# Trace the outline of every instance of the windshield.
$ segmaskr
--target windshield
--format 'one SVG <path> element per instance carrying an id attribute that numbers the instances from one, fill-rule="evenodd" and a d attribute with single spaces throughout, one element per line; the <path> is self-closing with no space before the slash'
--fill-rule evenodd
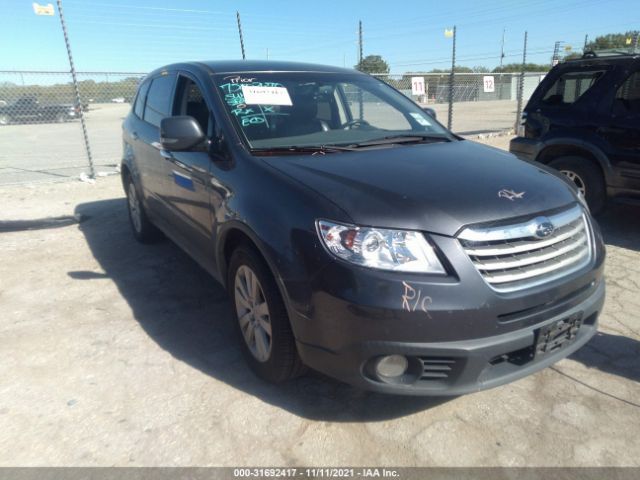
<path id="1" fill-rule="evenodd" d="M 442 138 L 448 141 L 453 138 L 449 132 L 409 99 L 382 82 L 368 76 L 356 74 L 305 72 L 247 72 L 238 74 L 219 74 L 214 77 L 219 92 L 235 126 L 246 140 L 250 148 L 255 150 L 300 147 L 352 146 L 392 137 L 399 139 L 405 136 L 421 140 Z"/>

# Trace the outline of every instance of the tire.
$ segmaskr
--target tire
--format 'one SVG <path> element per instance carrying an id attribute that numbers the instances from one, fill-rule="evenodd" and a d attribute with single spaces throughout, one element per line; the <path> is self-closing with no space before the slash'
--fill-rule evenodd
<path id="1" fill-rule="evenodd" d="M 240 340 L 244 357 L 252 371 L 260 378 L 272 383 L 281 383 L 298 376 L 303 373 L 305 369 L 298 355 L 286 308 L 272 274 L 265 262 L 255 249 L 247 245 L 240 245 L 232 254 L 229 265 L 227 284 L 231 299 L 233 317 Z M 252 292 L 250 274 L 257 282 Z M 262 343 L 263 347 L 258 346 Z"/>
<path id="2" fill-rule="evenodd" d="M 55 122 L 58 123 L 64 123 L 67 121 L 67 117 L 66 114 L 62 113 L 58 113 L 55 117 Z"/>
<path id="3" fill-rule="evenodd" d="M 0 114 L 0 125 L 4 126 L 10 124 L 11 120 L 10 116 L 6 114 Z"/>
<path id="4" fill-rule="evenodd" d="M 133 234 L 137 241 L 144 244 L 148 244 L 155 243 L 163 237 L 162 232 L 150 222 L 143 205 L 138 189 L 130 176 L 127 176 L 125 183 L 129 219 Z"/>
<path id="5" fill-rule="evenodd" d="M 561 172 L 569 178 L 583 194 L 593 215 L 600 213 L 604 209 L 606 202 L 606 190 L 604 180 L 600 168 L 589 159 L 577 156 L 566 156 L 557 158 L 550 162 L 549 166 Z"/>

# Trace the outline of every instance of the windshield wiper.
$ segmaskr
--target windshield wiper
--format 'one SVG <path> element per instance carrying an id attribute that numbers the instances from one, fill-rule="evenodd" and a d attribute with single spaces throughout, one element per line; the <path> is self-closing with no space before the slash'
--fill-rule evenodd
<path id="1" fill-rule="evenodd" d="M 280 146 L 270 147 L 252 148 L 250 149 L 251 153 L 303 153 L 320 154 L 333 153 L 341 151 L 353 151 L 357 149 L 350 146 L 324 145 L 318 146 Z"/>
<path id="2" fill-rule="evenodd" d="M 348 146 L 352 148 L 356 148 L 380 145 L 392 144 L 419 143 L 437 141 L 450 142 L 451 140 L 449 137 L 441 135 L 412 135 L 403 134 L 399 135 L 393 135 L 358 143 Z"/>

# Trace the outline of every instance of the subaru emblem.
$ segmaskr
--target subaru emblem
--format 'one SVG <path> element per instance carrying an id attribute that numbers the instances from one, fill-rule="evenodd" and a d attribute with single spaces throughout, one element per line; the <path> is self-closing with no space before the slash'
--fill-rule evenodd
<path id="1" fill-rule="evenodd" d="M 550 222 L 548 218 L 544 217 L 539 217 L 541 218 L 536 219 L 536 223 L 534 233 L 535 237 L 540 239 L 548 237 L 554 233 L 555 229 L 554 225 Z"/>

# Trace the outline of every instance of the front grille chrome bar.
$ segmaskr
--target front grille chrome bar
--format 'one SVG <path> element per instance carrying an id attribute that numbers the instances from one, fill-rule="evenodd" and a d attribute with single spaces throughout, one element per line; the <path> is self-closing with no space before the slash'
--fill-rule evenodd
<path id="1" fill-rule="evenodd" d="M 495 290 L 502 292 L 509 292 L 532 287 L 565 276 L 582 268 L 590 262 L 592 257 L 592 239 L 588 220 L 581 206 L 577 205 L 557 214 L 546 216 L 536 216 L 526 221 L 509 225 L 503 225 L 465 228 L 458 236 L 461 245 L 484 280 Z M 553 227 L 541 238 L 537 232 L 541 224 L 548 227 L 550 223 Z"/>

